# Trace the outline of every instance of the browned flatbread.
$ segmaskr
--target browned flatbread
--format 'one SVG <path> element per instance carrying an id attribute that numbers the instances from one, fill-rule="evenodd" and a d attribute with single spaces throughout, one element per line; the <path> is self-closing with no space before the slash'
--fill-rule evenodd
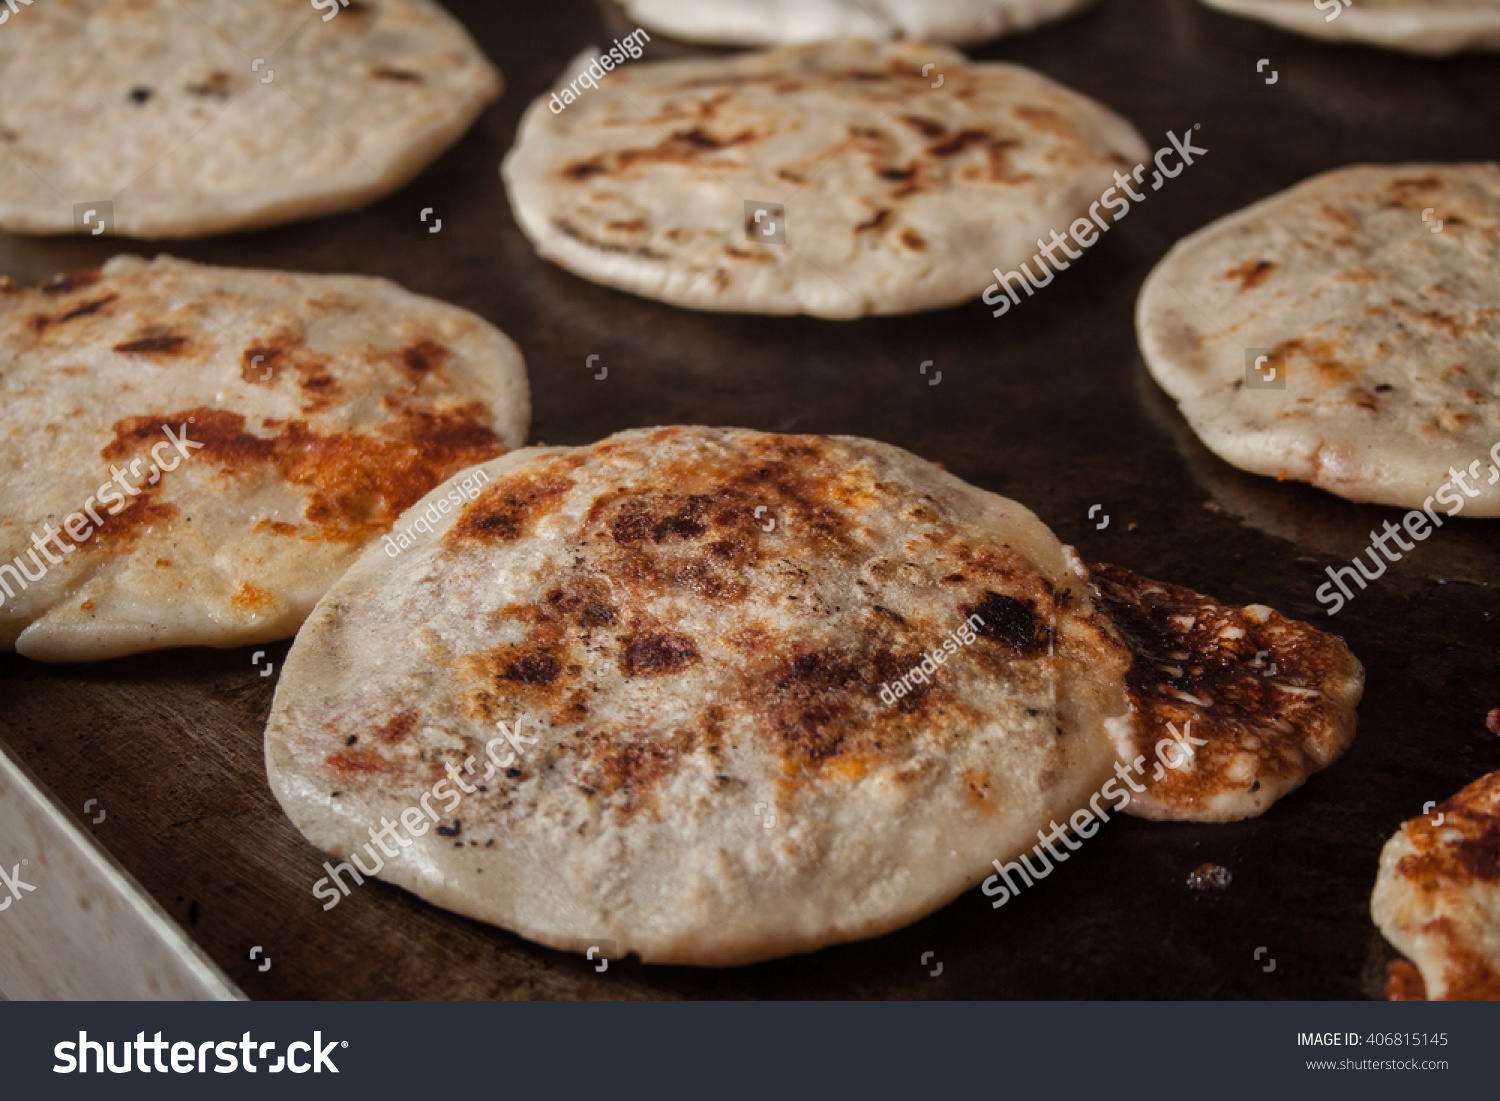
<path id="1" fill-rule="evenodd" d="M 527 449 L 484 464 L 486 491 L 398 559 L 367 553 L 319 604 L 288 656 L 266 733 L 271 789 L 308 839 L 350 864 L 311 885 L 328 909 L 373 874 L 440 904 L 563 949 L 609 940 L 649 962 L 732 965 L 879 934 L 921 917 L 1036 846 L 1040 830 L 1085 829 L 1119 771 L 1115 748 L 1149 740 L 1122 727 L 1158 721 L 1157 702 L 1127 696 L 1135 654 L 1073 553 L 1021 505 L 970 486 L 907 452 L 869 440 L 680 427 L 628 431 L 589 447 Z M 1282 762 L 1250 761 L 1265 790 L 1248 800 L 1217 771 L 1215 799 L 1158 798 L 1155 817 L 1206 818 L 1253 815 L 1291 785 Z M 1113 603 L 1152 603 L 1166 589 L 1104 566 Z M 1276 618 L 1257 644 L 1276 653 L 1323 637 Z M 1353 719 L 1322 751 L 1324 764 L 1346 743 Z M 1321 688 L 1330 677 L 1322 667 L 1304 671 Z M 398 819 L 411 836 L 378 835 Z"/>
<path id="2" fill-rule="evenodd" d="M 1353 740 L 1364 669 L 1341 640 L 1261 605 L 1227 606 L 1186 588 L 1148 580 L 1118 567 L 1097 564 L 1091 573 L 1103 606 L 1120 629 L 1135 659 L 1125 680 L 1134 722 L 1112 728 L 1121 759 L 1132 762 L 1145 756 L 1152 779 L 1128 807 L 1130 813 L 1151 819 L 1226 821 L 1255 816 L 1341 755 Z"/>
<path id="3" fill-rule="evenodd" d="M 1322 173 L 1208 225 L 1178 242 L 1146 278 L 1137 303 L 1137 333 L 1146 365 L 1208 448 L 1241 469 L 1271 477 L 1305 481 L 1351 500 L 1386 504 L 1451 516 L 1500 517 L 1500 313 L 1495 307 L 1500 290 L 1500 164 L 1351 165 Z"/>
<path id="4" fill-rule="evenodd" d="M 1021 65 L 971 63 L 954 49 L 918 43 L 879 44 L 849 40 L 722 57 L 632 63 L 616 70 L 573 103 L 540 96 L 527 112 L 501 169 L 517 222 L 543 256 L 588 279 L 688 308 L 845 318 L 947 307 L 986 294 L 995 269 L 1003 273 L 1034 257 L 1039 237 L 1100 210 L 1101 197 L 1131 166 L 1149 162 L 1148 148 L 1130 124 L 1100 104 Z"/>
<path id="5" fill-rule="evenodd" d="M 32 290 L 0 280 L 0 648 L 47 661 L 97 660 L 176 645 L 238 646 L 291 636 L 335 578 L 409 506 L 451 475 L 523 443 L 530 409 L 524 366 L 515 344 L 476 315 L 368 277 L 294 274 L 118 256 L 103 266 Z"/>
<path id="6" fill-rule="evenodd" d="M 1500 1000 L 1500 774 L 1499 770 L 1484 776 L 1426 814 L 1405 822 L 1383 848 L 1371 905 L 1372 917 L 1390 942 L 1416 963 L 1429 1000 Z M 1418 985 L 1401 979 L 1398 970 L 1393 992 L 1409 998 Z"/>
<path id="7" fill-rule="evenodd" d="M 0 4 L 0 138 L 0 227 L 11 233 L 108 232 L 143 238 L 186 238 L 256 228 L 362 206 L 403 186 L 460 137 L 501 88 L 501 79 L 459 22 L 434 0 L 320 0 L 316 8 L 304 0 L 45 0 L 21 11 Z"/>
<path id="8" fill-rule="evenodd" d="M 297 826 L 317 845 L 441 904 L 564 949 L 602 937 L 652 963 L 739 964 L 886 932 L 939 907 L 1034 842 L 1037 829 L 1081 806 L 1109 775 L 1114 754 L 1101 725 L 1126 713 L 1121 684 L 1126 659 L 1093 616 L 1092 600 L 1054 536 L 1023 506 L 977 489 L 906 452 L 873 441 L 688 427 L 628 431 L 590 447 L 517 451 L 482 467 L 492 478 L 483 495 L 396 561 L 366 555 L 316 610 L 285 664 L 265 741 L 271 787 Z M 450 807 L 434 796 L 447 836 L 414 836 L 401 856 L 382 862 L 367 829 L 419 805 L 450 763 L 475 788 Z M 888 704 L 882 692 L 937 650 L 945 662 Z M 495 724 L 523 719 L 536 744 L 510 748 Z"/>

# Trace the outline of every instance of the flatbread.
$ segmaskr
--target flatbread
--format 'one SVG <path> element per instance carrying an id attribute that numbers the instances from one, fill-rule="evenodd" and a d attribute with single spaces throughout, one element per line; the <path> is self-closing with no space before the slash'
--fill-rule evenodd
<path id="1" fill-rule="evenodd" d="M 1028 69 L 1004 64 L 971 64 L 956 52 L 939 46 L 842 42 L 704 60 L 632 63 L 614 70 L 594 90 L 565 88 L 569 102 L 543 95 L 528 109 L 502 171 L 516 218 L 541 255 L 588 279 L 689 308 L 844 318 L 939 308 L 972 299 L 993 281 L 992 268 L 1008 271 L 1031 258 L 1048 230 L 1065 230 L 1114 184 L 1113 173 L 1145 161 L 1147 149 L 1130 124 L 1096 103 Z M 784 204 L 783 244 L 753 240 L 777 220 L 754 222 L 746 202 Z"/>
<path id="2" fill-rule="evenodd" d="M 1346 562 L 1366 555 L 1371 543 L 1371 519 L 1365 509 L 1343 505 L 1317 507 L 1318 490 L 1300 486 L 1296 488 L 1234 468 L 1209 451 L 1180 414 L 1175 404 L 1144 370 L 1135 376 L 1137 398 L 1151 428 L 1170 437 L 1191 481 L 1206 495 L 1200 506 L 1296 547 L 1291 553 L 1306 556 L 1320 555 Z M 1390 567 L 1393 575 L 1422 576 L 1440 583 L 1463 580 L 1480 586 L 1494 580 L 1493 538 L 1486 525 L 1447 524 L 1443 528 L 1441 554 L 1413 553 Z"/>
<path id="3" fill-rule="evenodd" d="M 1228 606 L 1183 587 L 1151 581 L 1117 567 L 1097 563 L 1090 571 L 1100 602 L 1124 636 L 1135 660 L 1125 679 L 1134 722 L 1110 727 L 1121 760 L 1132 762 L 1145 758 L 1149 780 L 1125 810 L 1134 815 L 1157 820 L 1220 822 L 1255 817 L 1344 753 L 1353 740 L 1364 677 L 1362 667 L 1342 641 L 1262 605 Z"/>
<path id="4" fill-rule="evenodd" d="M 1471 516 L 1500 516 L 1500 213 L 1500 168 L 1493 164 L 1356 166 L 1325 173 L 1224 218 L 1178 242 L 1150 275 L 1137 302 L 1137 332 L 1147 366 L 1207 446 L 1226 461 L 1257 474 L 1303 480 L 1350 499 Z M 1279 370 L 1285 389 L 1255 388 L 1274 368 Z M 1262 354 L 1269 357 L 1247 378 Z"/>
<path id="5" fill-rule="evenodd" d="M 1337 0 L 1203 0 L 1209 6 L 1234 15 L 1256 19 L 1308 37 L 1367 44 L 1432 56 L 1444 56 L 1466 49 L 1500 49 L 1500 8 L 1491 0 L 1349 0 L 1341 6 Z"/>
<path id="6" fill-rule="evenodd" d="M 384 280 L 207 267 L 168 258 L 116 257 L 103 266 L 31 290 L 0 282 L 0 648 L 48 661 L 93 660 L 176 645 L 238 646 L 292 635 L 331 582 L 411 504 L 452 473 L 523 443 L 530 412 L 524 366 L 516 346 L 494 327 L 466 311 L 409 293 Z"/>
<path id="7" fill-rule="evenodd" d="M 283 671 L 265 738 L 270 785 L 295 824 L 317 847 L 370 864 L 368 827 L 414 806 L 453 763 L 481 787 L 442 817 L 453 838 L 426 833 L 379 874 L 425 898 L 561 949 L 604 938 L 650 962 L 732 965 L 879 934 L 934 910 L 985 876 L 991 859 L 1027 849 L 1051 817 L 1075 809 L 1108 775 L 1113 755 L 1101 724 L 1126 710 L 1117 686 L 1096 671 L 1119 667 L 1054 536 L 1024 507 L 978 490 L 897 448 L 862 440 L 672 427 L 625 432 L 586 449 L 528 449 L 489 463 L 485 495 L 445 522 L 437 538 L 393 561 L 369 554 L 333 589 L 298 636 Z M 969 625 L 970 614 L 983 621 L 928 682 L 886 704 L 880 692 Z M 485 761 L 497 724 L 524 719 L 537 742 L 501 773 Z"/>
<path id="8" fill-rule="evenodd" d="M 1424 815 L 1406 822 L 1383 847 L 1370 907 L 1375 922 L 1390 942 L 1417 965 L 1428 1000 L 1500 1000 L 1500 772 L 1493 772 L 1474 782 Z"/>
<path id="9" fill-rule="evenodd" d="M 652 31 L 697 43 L 737 46 L 774 46 L 843 39 L 877 40 L 899 38 L 959 46 L 979 43 L 1003 35 L 1022 32 L 1089 7 L 1094 0 L 712 0 L 618 0 L 628 18 Z"/>
<path id="10" fill-rule="evenodd" d="M 346 8 L 324 0 L 316 8 L 301 0 L 44 0 L 9 14 L 0 30 L 0 228 L 17 233 L 71 233 L 80 227 L 74 204 L 113 203 L 85 226 L 134 237 L 183 238 L 260 227 L 361 206 L 404 185 L 465 132 L 485 105 L 500 95 L 501 79 L 459 23 L 433 0 L 352 0 Z"/>
<path id="11" fill-rule="evenodd" d="M 1077 819 L 1120 774 L 1114 747 L 1132 713 L 1125 681 L 1135 659 L 1072 554 L 1022 505 L 975 488 L 896 447 L 850 437 L 776 436 L 741 430 L 678 427 L 627 431 L 587 448 L 533 448 L 487 463 L 484 495 L 440 523 L 436 537 L 392 559 L 372 549 L 329 591 L 291 647 L 265 733 L 269 783 L 298 830 L 338 860 L 312 888 L 329 910 L 373 874 L 443 906 L 566 950 L 607 942 L 648 962 L 733 965 L 879 934 L 921 917 L 1024 854 L 1042 869 L 1039 831 L 1088 827 Z M 406 824 L 400 837 L 372 838 L 392 821 Z"/>

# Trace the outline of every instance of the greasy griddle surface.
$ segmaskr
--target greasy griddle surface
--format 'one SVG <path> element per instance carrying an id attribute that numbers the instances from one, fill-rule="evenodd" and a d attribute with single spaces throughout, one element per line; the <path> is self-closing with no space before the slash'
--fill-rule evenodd
<path id="1" fill-rule="evenodd" d="M 1020 499 L 1084 554 L 1232 601 L 1262 601 L 1340 632 L 1369 670 L 1359 732 L 1348 755 L 1258 820 L 1220 827 L 1117 820 L 1052 875 L 995 912 L 976 889 L 918 924 L 880 939 L 726 972 L 591 964 L 431 907 L 394 887 L 369 883 L 326 915 L 310 892 L 324 858 L 296 835 L 266 788 L 260 742 L 275 677 L 260 677 L 249 651 L 175 651 L 63 668 L 0 657 L 0 734 L 76 813 L 92 797 L 109 813 L 93 832 L 247 993 L 256 998 L 769 997 L 1357 998 L 1377 994 L 1389 950 L 1367 916 L 1379 848 L 1399 822 L 1500 764 L 1500 739 L 1484 730 L 1485 711 L 1498 705 L 1500 521 L 1451 523 L 1329 622 L 1312 597 L 1326 565 L 1347 563 L 1390 510 L 1355 506 L 1305 487 L 1242 475 L 1206 453 L 1143 371 L 1132 334 L 1133 298 L 1151 265 L 1181 234 L 1320 170 L 1355 161 L 1487 159 L 1500 152 L 1500 68 L 1492 55 L 1440 61 L 1314 43 L 1210 12 L 1192 0 L 1113 0 L 1069 23 L 973 51 L 978 58 L 1020 61 L 1098 98 L 1134 121 L 1153 148 L 1196 122 L 1209 155 L 1142 203 L 1080 263 L 998 321 L 978 302 L 945 312 L 851 323 L 690 313 L 596 287 L 536 259 L 512 220 L 496 170 L 524 107 L 581 47 L 625 33 L 604 4 L 491 5 L 476 0 L 450 5 L 505 73 L 508 91 L 456 148 L 400 193 L 362 212 L 245 235 L 163 245 L 160 250 L 209 263 L 382 275 L 483 314 L 522 345 L 535 391 L 534 441 L 581 444 L 629 426 L 689 422 L 876 437 L 911 449 L 976 484 Z M 29 282 L 151 244 L 82 238 L 0 239 L 0 270 Z M 1234 882 L 1220 894 L 1189 891 L 1188 874 L 1210 860 L 1230 868 Z M 1264 56 L 1280 73 L 1275 86 L 1252 92 L 1246 74 Z M 443 205 L 443 232 L 422 236 L 417 212 Z M 695 52 L 654 39 L 647 58 Z M 264 973 L 246 955 L 259 944 L 274 964 Z M 279 671 L 287 644 L 266 648 Z"/>

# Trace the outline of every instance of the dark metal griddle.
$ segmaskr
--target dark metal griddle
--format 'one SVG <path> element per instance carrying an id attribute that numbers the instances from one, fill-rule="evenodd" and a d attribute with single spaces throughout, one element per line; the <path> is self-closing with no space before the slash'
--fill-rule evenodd
<path id="1" fill-rule="evenodd" d="M 245 651 L 178 650 L 95 664 L 51 666 L 0 655 L 0 734 L 75 813 L 92 797 L 109 812 L 94 834 L 245 991 L 255 998 L 1355 998 L 1378 996 L 1389 949 L 1367 916 L 1379 848 L 1399 823 L 1500 764 L 1500 739 L 1484 729 L 1486 711 L 1499 705 L 1500 521 L 1453 521 L 1330 622 L 1312 597 L 1326 565 L 1347 563 L 1391 510 L 1356 506 L 1306 487 L 1243 475 L 1206 453 L 1144 371 L 1134 342 L 1132 304 L 1147 270 L 1180 235 L 1314 173 L 1352 161 L 1489 160 L 1500 146 L 1500 65 L 1493 54 L 1434 61 L 1360 48 L 1326 46 L 1211 12 L 1193 0 L 1111 0 L 1067 23 L 970 51 L 977 57 L 1022 62 L 1101 100 L 1133 121 L 1154 148 L 1193 123 L 1209 155 L 1143 204 L 1045 292 L 996 321 L 978 301 L 949 311 L 852 322 L 690 313 L 595 286 L 537 259 L 515 225 L 496 170 L 523 109 L 581 48 L 625 32 L 605 0 L 503 5 L 457 0 L 450 5 L 506 75 L 507 93 L 458 145 L 403 191 L 362 211 L 257 233 L 162 245 L 83 238 L 0 239 L 0 268 L 22 281 L 99 263 L 116 251 L 164 252 L 218 264 L 379 275 L 478 312 L 518 340 L 535 390 L 534 440 L 578 445 L 630 426 L 688 422 L 867 436 L 905 446 L 978 485 L 1020 499 L 1083 553 L 1237 602 L 1260 601 L 1342 633 L 1369 671 L 1358 736 L 1348 755 L 1257 820 L 1219 827 L 1118 820 L 1049 877 L 997 912 L 975 889 L 927 919 L 883 938 L 751 967 L 719 970 L 592 964 L 438 909 L 388 884 L 368 884 L 327 915 L 310 892 L 324 858 L 295 833 L 266 788 L 260 743 L 275 678 L 261 678 Z M 1219 895 L 1190 892 L 1186 876 L 1207 860 L 1228 866 L 1234 883 Z M 437 236 L 417 233 L 417 210 L 442 202 L 452 222 Z M 1253 90 L 1247 75 L 1262 56 L 1280 73 L 1276 85 Z M 699 52 L 655 38 L 648 59 Z M 275 965 L 264 973 L 246 955 L 256 944 Z M 935 387 L 917 369 L 929 358 L 943 374 Z M 1103 531 L 1087 515 L 1096 503 L 1111 520 Z M 288 646 L 266 647 L 279 668 Z"/>

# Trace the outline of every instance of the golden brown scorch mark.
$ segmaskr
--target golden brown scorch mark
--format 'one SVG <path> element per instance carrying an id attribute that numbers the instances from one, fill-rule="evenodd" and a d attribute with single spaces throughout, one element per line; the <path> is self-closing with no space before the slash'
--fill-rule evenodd
<path id="1" fill-rule="evenodd" d="M 973 145 L 988 144 L 994 135 L 986 128 L 968 128 L 946 137 L 928 147 L 928 152 L 935 157 L 948 157 L 956 155 Z"/>
<path id="2" fill-rule="evenodd" d="M 113 350 L 120 353 L 133 355 L 170 357 L 185 354 L 191 347 L 188 337 L 174 333 L 167 327 L 153 326 L 145 330 L 134 339 L 115 345 Z"/>
<path id="3" fill-rule="evenodd" d="M 646 259 L 665 259 L 666 255 L 643 244 L 629 245 L 601 239 L 562 217 L 554 217 L 550 223 L 565 236 L 589 247 L 603 252 L 633 256 Z"/>
<path id="4" fill-rule="evenodd" d="M 1363 374 L 1363 368 L 1349 364 L 1341 357 L 1343 350 L 1342 346 L 1332 341 L 1309 337 L 1286 340 L 1276 346 L 1276 352 L 1289 364 L 1295 360 L 1312 368 L 1317 381 L 1325 386 L 1354 382 Z"/>
<path id="5" fill-rule="evenodd" d="M 1396 868 L 1400 874 L 1417 882 L 1434 885 L 1444 879 L 1462 882 L 1471 880 L 1500 884 L 1500 813 L 1500 773 L 1493 773 L 1471 784 L 1451 799 L 1435 807 L 1432 813 L 1443 815 L 1444 827 L 1433 827 L 1431 818 L 1423 817 L 1406 822 L 1405 828 L 1415 852 L 1403 857 Z"/>
<path id="6" fill-rule="evenodd" d="M 275 608 L 276 600 L 273 594 L 249 582 L 240 581 L 230 598 L 230 605 L 235 611 L 248 614 L 266 614 Z"/>
<path id="7" fill-rule="evenodd" d="M 621 174 L 634 167 L 655 164 L 679 164 L 696 163 L 705 154 L 756 142 L 761 136 L 753 129 L 746 129 L 728 137 L 720 138 L 697 126 L 677 131 L 651 147 L 626 149 L 609 154 L 600 154 L 566 166 L 560 171 L 564 178 L 577 183 L 599 175 Z"/>
<path id="8" fill-rule="evenodd" d="M 680 634 L 647 631 L 632 635 L 625 640 L 623 655 L 623 671 L 629 677 L 654 676 L 678 672 L 700 663 L 700 655 L 693 640 Z"/>
<path id="9" fill-rule="evenodd" d="M 383 744 L 394 745 L 404 742 L 415 729 L 417 721 L 417 711 L 407 710 L 394 716 L 374 732 L 374 737 Z"/>
<path id="10" fill-rule="evenodd" d="M 118 294 L 108 293 L 94 300 L 72 308 L 57 316 L 39 314 L 32 317 L 29 323 L 34 332 L 41 333 L 53 326 L 63 324 L 81 317 L 91 316 L 118 299 Z"/>
<path id="11" fill-rule="evenodd" d="M 946 127 L 939 121 L 919 116 L 908 115 L 900 117 L 900 121 L 905 123 L 927 138 L 938 138 L 946 133 Z"/>
<path id="12" fill-rule="evenodd" d="M 497 478 L 463 511 L 443 538 L 450 547 L 469 542 L 511 542 L 520 538 L 536 520 L 554 510 L 562 498 L 575 484 L 555 468 L 545 467 L 539 472 L 532 463 L 527 470 Z"/>
<path id="13" fill-rule="evenodd" d="M 232 82 L 231 74 L 221 70 L 215 70 L 202 82 L 187 85 L 185 90 L 195 95 L 220 99 L 225 99 L 229 98 Z"/>
<path id="14" fill-rule="evenodd" d="M 1433 197 L 1430 192 L 1443 190 L 1443 182 L 1437 177 L 1430 174 L 1416 177 L 1406 177 L 1394 179 L 1387 183 L 1385 205 L 1391 207 L 1415 209 L 1419 206 L 1432 205 Z"/>
<path id="15" fill-rule="evenodd" d="M 449 348 L 429 338 L 416 342 L 402 349 L 399 354 L 402 366 L 414 376 L 421 377 L 442 367 L 450 356 Z"/>
<path id="16" fill-rule="evenodd" d="M 377 750 L 363 747 L 340 750 L 326 758 L 326 763 L 330 770 L 347 778 L 381 772 L 387 770 L 387 761 Z"/>
<path id="17" fill-rule="evenodd" d="M 589 731 L 580 734 L 570 748 L 580 761 L 580 788 L 586 796 L 605 799 L 617 818 L 624 819 L 639 813 L 653 813 L 658 809 L 656 789 L 664 779 L 677 771 L 683 759 L 701 751 L 714 755 L 720 749 L 710 730 L 680 729 L 665 737 L 642 741 L 631 736 L 602 731 Z"/>
<path id="18" fill-rule="evenodd" d="M 162 438 L 162 424 L 172 425 L 202 447 L 191 449 L 193 464 L 214 463 L 227 475 L 245 475 L 268 467 L 287 483 L 303 488 L 309 494 L 303 517 L 319 528 L 315 536 L 329 542 L 353 542 L 388 528 L 394 518 L 454 472 L 504 453 L 489 423 L 491 413 L 482 403 L 473 402 L 437 413 L 409 408 L 371 433 L 320 433 L 301 420 L 283 422 L 277 435 L 263 438 L 246 430 L 244 415 L 205 407 L 122 419 L 113 426 L 114 438 L 100 453 L 107 460 L 139 453 Z M 138 505 L 119 514 L 120 519 L 140 511 Z M 146 486 L 141 493 L 154 492 L 166 479 L 166 474 L 156 487 Z M 142 516 L 130 522 L 133 527 L 145 521 Z"/>
<path id="19" fill-rule="evenodd" d="M 1275 265 L 1272 261 L 1260 259 L 1251 259 L 1225 273 L 1224 278 L 1239 281 L 1241 291 L 1249 290 L 1262 284 L 1269 276 Z"/>
<path id="20" fill-rule="evenodd" d="M 296 373 L 302 394 L 300 408 L 303 413 L 318 412 L 332 405 L 342 395 L 342 388 L 334 375 L 329 357 L 309 351 L 301 335 L 289 330 L 282 330 L 247 347 L 241 355 L 240 371 L 242 380 L 255 385 L 274 385 L 279 375 L 289 370 Z"/>

